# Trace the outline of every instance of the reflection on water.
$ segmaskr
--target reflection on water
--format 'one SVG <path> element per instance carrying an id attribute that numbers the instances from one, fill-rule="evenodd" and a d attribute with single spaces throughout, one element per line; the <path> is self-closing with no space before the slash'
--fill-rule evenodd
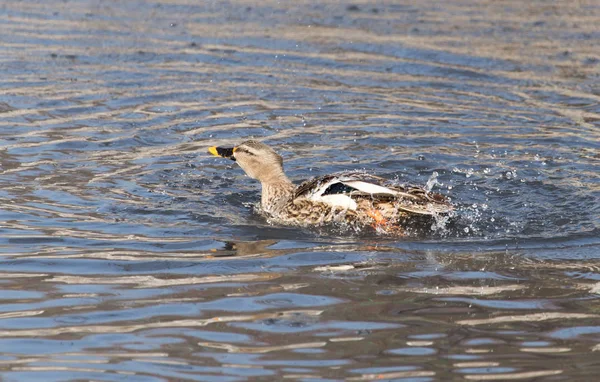
<path id="1" fill-rule="evenodd" d="M 600 8 L 595 2 L 547 2 L 410 3 L 217 2 L 208 4 L 181 0 L 152 2 L 5 2 L 0 17 L 4 32 L 0 56 L 0 185 L 0 373 L 2 380 L 280 380 L 528 380 L 586 380 L 600 372 L 600 262 L 600 100 L 598 91 L 600 58 L 595 47 Z M 236 143 L 250 137 L 267 139 L 284 157 L 288 174 L 295 181 L 334 171 L 363 169 L 397 181 L 425 184 L 450 197 L 459 206 L 455 218 L 433 224 L 426 232 L 401 239 L 268 225 L 254 210 L 260 189 L 235 166 L 205 154 L 207 146 Z"/>

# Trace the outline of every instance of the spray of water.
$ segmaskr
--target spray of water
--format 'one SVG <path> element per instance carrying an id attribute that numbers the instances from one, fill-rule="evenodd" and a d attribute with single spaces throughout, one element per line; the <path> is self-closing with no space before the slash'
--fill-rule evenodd
<path id="1" fill-rule="evenodd" d="M 438 172 L 435 172 L 435 170 L 429 178 L 425 186 L 425 189 L 427 192 L 431 192 L 434 186 L 435 187 L 437 185 L 443 185 L 439 182 L 438 181 L 438 176 L 439 176 Z"/>

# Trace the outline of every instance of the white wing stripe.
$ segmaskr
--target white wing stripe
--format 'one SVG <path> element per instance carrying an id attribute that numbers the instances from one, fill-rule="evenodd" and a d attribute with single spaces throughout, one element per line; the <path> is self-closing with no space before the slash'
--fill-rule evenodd
<path id="1" fill-rule="evenodd" d="M 356 189 L 362 192 L 370 194 L 383 194 L 398 195 L 398 192 L 388 188 L 374 184 L 361 181 L 343 181 L 342 183 L 348 186 Z"/>

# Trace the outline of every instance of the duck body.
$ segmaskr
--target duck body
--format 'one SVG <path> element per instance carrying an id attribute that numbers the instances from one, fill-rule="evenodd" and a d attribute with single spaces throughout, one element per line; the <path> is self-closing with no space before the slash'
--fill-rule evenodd
<path id="1" fill-rule="evenodd" d="M 413 217 L 430 218 L 451 213 L 454 209 L 447 198 L 439 194 L 429 192 L 422 187 L 392 184 L 386 179 L 363 172 L 342 172 L 316 177 L 296 186 L 284 175 L 281 157 L 265 144 L 255 141 L 247 141 L 233 148 L 211 147 L 208 151 L 214 155 L 236 160 L 249 176 L 260 181 L 262 185 L 261 209 L 270 218 L 278 223 L 301 226 L 317 226 L 334 223 L 344 223 L 358 230 L 370 226 L 380 232 L 401 234 L 406 223 Z"/>

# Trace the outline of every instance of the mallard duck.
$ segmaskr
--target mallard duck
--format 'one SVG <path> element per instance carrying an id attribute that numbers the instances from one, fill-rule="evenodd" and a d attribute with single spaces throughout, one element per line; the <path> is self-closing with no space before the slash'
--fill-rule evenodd
<path id="1" fill-rule="evenodd" d="M 424 187 L 391 185 L 386 179 L 362 172 L 344 172 L 316 177 L 297 186 L 292 183 L 284 173 L 282 157 L 266 144 L 253 140 L 248 140 L 234 147 L 209 147 L 208 152 L 216 156 L 233 160 L 243 169 L 248 176 L 261 182 L 262 187 L 261 206 L 262 211 L 273 220 L 286 224 L 302 226 L 311 226 L 337 222 L 345 222 L 358 229 L 369 225 L 381 232 L 402 234 L 404 225 L 412 217 L 431 217 L 450 213 L 454 209 L 447 198 L 439 194 L 428 192 Z"/>

